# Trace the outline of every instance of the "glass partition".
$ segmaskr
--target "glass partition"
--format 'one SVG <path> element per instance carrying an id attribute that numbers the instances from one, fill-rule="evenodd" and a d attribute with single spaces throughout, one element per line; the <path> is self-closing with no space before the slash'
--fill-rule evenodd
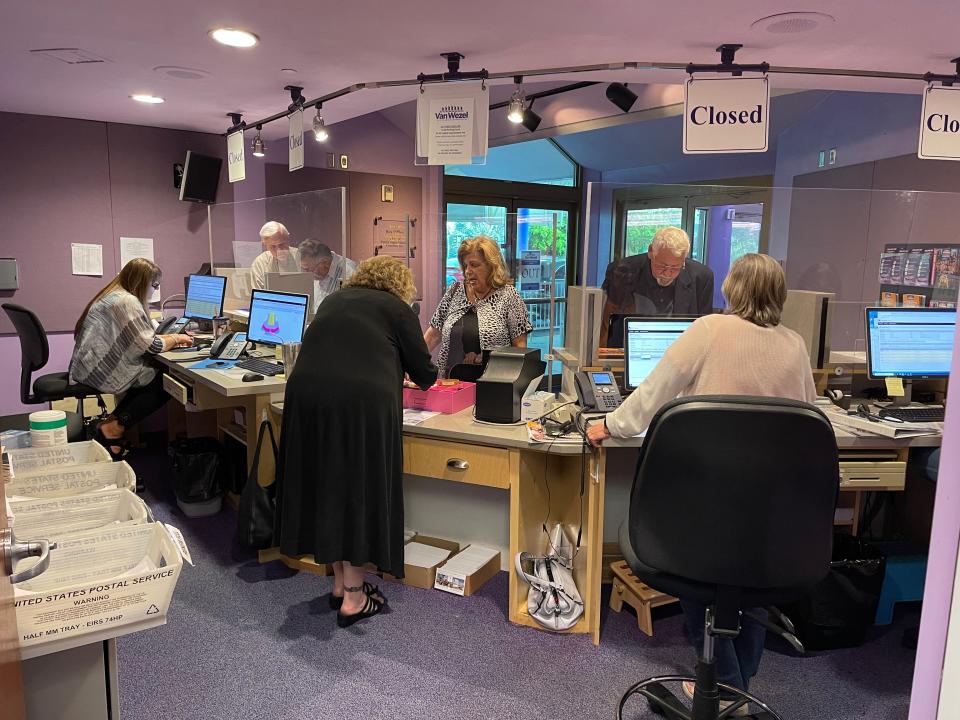
<path id="1" fill-rule="evenodd" d="M 866 328 L 865 308 L 877 305 L 956 308 L 960 283 L 960 241 L 955 230 L 960 219 L 960 204 L 953 193 L 828 187 L 765 187 L 588 183 L 587 192 L 591 217 L 583 219 L 585 252 L 576 273 L 575 287 L 570 288 L 565 340 L 558 351 L 570 369 L 598 365 L 623 366 L 623 317 L 637 315 L 697 315 L 726 309 L 722 286 L 732 264 L 745 253 L 760 252 L 773 256 L 784 266 L 789 293 L 783 323 L 807 339 L 814 368 L 853 368 L 851 382 L 869 382 L 865 375 Z M 657 229 L 670 225 L 684 229 L 691 241 L 690 255 L 678 262 L 650 255 L 649 246 Z M 796 181 L 812 184 L 814 176 L 801 176 Z M 825 371 L 819 376 L 824 385 L 828 379 Z"/>
<path id="2" fill-rule="evenodd" d="M 301 292 L 311 296 L 312 311 L 351 274 L 361 259 L 347 243 L 345 187 L 218 204 L 210 207 L 210 261 L 214 272 L 228 277 L 224 306 L 227 312 L 242 312 L 248 307 L 251 289 L 256 287 L 291 292 Z M 397 242 L 401 257 L 408 257 L 407 240 L 406 235 Z M 267 237 L 261 238 L 261 228 Z"/>
<path id="3" fill-rule="evenodd" d="M 528 347 L 539 348 L 543 360 L 553 360 L 553 348 L 563 343 L 567 276 L 567 245 L 571 222 L 570 211 L 521 206 L 516 212 L 508 212 L 506 205 L 486 204 L 492 200 L 474 203 L 448 202 L 440 223 L 444 230 L 442 256 L 443 294 L 456 283 L 464 286 L 464 273 L 457 255 L 462 242 L 480 236 L 489 237 L 498 247 L 510 284 L 522 299 L 527 320 L 532 328 L 525 338 Z M 421 317 L 422 322 L 429 323 L 434 311 L 429 307 Z M 553 362 L 547 375 L 560 372 L 560 362 Z M 459 338 L 458 328 L 453 328 L 453 334 Z M 453 350 L 456 358 L 461 354 Z"/>

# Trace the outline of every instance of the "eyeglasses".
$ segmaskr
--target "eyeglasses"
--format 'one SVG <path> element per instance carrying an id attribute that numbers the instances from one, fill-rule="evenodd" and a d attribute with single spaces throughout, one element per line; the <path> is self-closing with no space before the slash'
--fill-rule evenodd
<path id="1" fill-rule="evenodd" d="M 656 272 L 673 274 L 681 272 L 685 267 L 685 261 L 678 265 L 666 265 L 654 260 L 651 265 L 658 271 Z"/>
<path id="2" fill-rule="evenodd" d="M 152 283 L 152 288 L 155 290 L 159 290 L 160 286 L 160 281 L 156 281 Z"/>

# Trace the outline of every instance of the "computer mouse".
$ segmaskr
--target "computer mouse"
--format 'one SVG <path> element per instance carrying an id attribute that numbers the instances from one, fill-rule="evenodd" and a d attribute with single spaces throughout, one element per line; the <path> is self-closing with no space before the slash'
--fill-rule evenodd
<path id="1" fill-rule="evenodd" d="M 242 382 L 252 382 L 264 380 L 264 376 L 260 374 L 256 373 L 245 373 L 242 377 Z"/>

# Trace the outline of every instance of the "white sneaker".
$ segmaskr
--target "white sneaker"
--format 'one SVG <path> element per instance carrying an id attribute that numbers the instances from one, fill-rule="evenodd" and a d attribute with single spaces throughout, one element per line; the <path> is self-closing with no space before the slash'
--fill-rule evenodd
<path id="1" fill-rule="evenodd" d="M 683 692 L 686 697 L 692 701 L 694 696 L 695 683 L 691 681 L 683 681 L 682 686 Z M 740 717 L 750 715 L 749 711 L 748 704 L 743 704 L 727 717 Z M 725 700 L 720 699 L 719 702 L 719 710 L 721 711 L 734 704 L 737 701 Z"/>

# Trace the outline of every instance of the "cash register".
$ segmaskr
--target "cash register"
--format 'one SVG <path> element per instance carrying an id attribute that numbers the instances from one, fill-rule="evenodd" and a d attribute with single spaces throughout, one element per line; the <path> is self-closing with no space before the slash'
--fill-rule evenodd
<path id="1" fill-rule="evenodd" d="M 540 350 L 536 348 L 526 348 L 508 346 L 492 349 L 483 374 L 477 381 L 475 412 L 475 418 L 482 422 L 509 424 L 519 422 L 521 415 L 521 402 L 523 397 L 536 388 L 546 368 L 546 363 L 540 359 Z"/>

